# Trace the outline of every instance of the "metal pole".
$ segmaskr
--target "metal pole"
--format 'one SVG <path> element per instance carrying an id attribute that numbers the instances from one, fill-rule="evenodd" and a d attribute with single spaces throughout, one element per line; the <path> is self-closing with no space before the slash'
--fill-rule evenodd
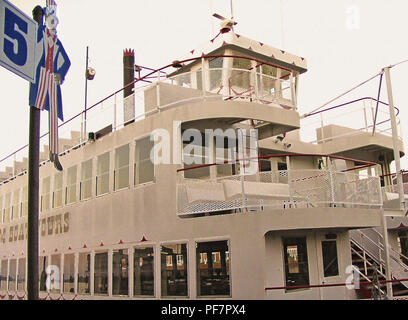
<path id="1" fill-rule="evenodd" d="M 386 268 L 386 280 L 392 280 L 391 277 L 390 256 L 388 242 L 389 244 L 388 235 L 387 224 L 384 210 L 382 210 L 382 223 L 384 236 L 383 237 L 383 242 L 384 248 Z M 387 295 L 388 299 L 392 299 L 393 295 L 392 283 L 391 282 L 387 282 Z"/>
<path id="2" fill-rule="evenodd" d="M 40 111 L 37 107 L 30 106 L 30 121 L 29 144 L 28 186 L 28 223 L 27 254 L 27 296 L 28 300 L 38 300 L 39 296 L 39 234 L 38 236 L 39 228 L 39 151 L 40 129 Z"/>
<path id="3" fill-rule="evenodd" d="M 392 90 L 390 75 L 389 67 L 385 67 L 384 70 L 386 78 L 388 95 L 390 116 L 392 129 L 392 134 L 394 155 L 395 165 L 397 177 L 397 185 L 399 194 L 400 206 L 400 210 L 405 210 L 405 199 L 403 187 L 403 182 L 401 169 L 400 158 L 400 151 L 398 137 L 398 133 L 395 113 L 394 106 Z"/>
<path id="4" fill-rule="evenodd" d="M 85 141 L 86 139 L 86 124 L 87 120 L 86 116 L 87 104 L 87 83 L 88 79 L 87 75 L 88 69 L 88 62 L 89 58 L 88 57 L 89 48 L 87 45 L 86 52 L 86 67 L 85 84 L 85 99 L 84 116 L 84 127 L 83 125 L 84 130 L 83 133 Z"/>

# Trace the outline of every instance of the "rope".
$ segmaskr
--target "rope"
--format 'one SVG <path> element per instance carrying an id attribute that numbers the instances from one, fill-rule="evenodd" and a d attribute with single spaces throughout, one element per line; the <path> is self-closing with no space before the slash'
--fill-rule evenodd
<path id="1" fill-rule="evenodd" d="M 366 80 L 354 87 L 350 89 L 338 96 L 332 99 L 321 106 L 315 109 L 308 113 L 304 114 L 301 118 L 304 118 L 326 106 L 331 103 L 347 94 L 356 89 L 367 83 L 383 73 L 383 70 L 380 71 L 380 72 Z"/>

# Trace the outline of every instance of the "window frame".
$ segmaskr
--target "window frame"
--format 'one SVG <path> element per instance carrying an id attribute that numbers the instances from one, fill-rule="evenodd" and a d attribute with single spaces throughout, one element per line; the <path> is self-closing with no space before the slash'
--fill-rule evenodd
<path id="1" fill-rule="evenodd" d="M 131 183 L 130 174 L 131 158 L 130 160 L 131 148 L 130 142 L 114 149 L 114 158 L 113 179 L 113 191 L 117 191 L 125 189 L 130 188 Z M 119 187 L 117 187 L 117 184 L 119 180 L 117 178 L 118 174 L 117 173 L 123 169 L 124 169 L 127 168 L 127 185 Z M 118 157 L 120 149 L 124 148 L 126 147 L 128 148 L 127 157 L 127 165 L 125 165 L 118 167 L 117 166 L 118 162 L 120 164 L 121 160 Z"/>
<path id="2" fill-rule="evenodd" d="M 310 267 L 309 258 L 308 245 L 307 244 L 308 240 L 307 236 L 297 235 L 295 236 L 283 236 L 281 239 L 282 246 L 284 278 L 285 284 L 286 287 L 295 286 L 310 285 Z M 306 258 L 304 262 L 299 260 L 297 264 L 300 272 L 289 272 L 289 265 L 288 254 L 287 256 L 289 246 L 297 246 L 297 250 L 298 252 L 299 243 L 292 244 L 289 242 L 296 242 L 296 240 L 302 240 L 304 246 L 303 250 L 304 250 L 303 254 L 306 254 Z M 306 271 L 304 274 L 308 277 L 302 281 L 291 280 L 289 277 L 290 274 L 298 274 L 302 277 L 302 273 L 300 270 L 303 264 L 306 266 Z M 295 288 L 286 288 L 285 292 L 289 293 L 298 290 L 308 290 L 311 288 L 301 288 L 303 289 Z M 293 285 L 289 284 L 289 281 L 293 281 L 295 283 Z M 298 257 L 301 253 L 297 252 Z"/>
<path id="3" fill-rule="evenodd" d="M 139 150 L 139 158 L 137 153 L 138 149 L 138 141 L 140 144 L 140 141 L 144 140 L 148 140 L 149 142 L 152 146 L 153 149 L 155 145 L 155 142 L 150 139 L 152 137 L 149 135 L 147 136 L 141 137 L 135 140 L 134 143 L 134 147 L 133 154 L 134 152 L 133 165 L 133 186 L 135 187 L 140 186 L 146 184 L 155 183 L 156 171 L 155 164 L 153 161 L 152 166 L 153 170 L 151 180 L 140 182 L 140 176 L 139 172 L 140 168 L 140 163 L 143 163 L 149 161 L 151 162 L 150 156 L 151 154 L 151 148 L 149 154 L 149 158 L 143 159 L 141 159 Z"/>
<path id="4" fill-rule="evenodd" d="M 160 262 L 160 284 L 161 291 L 160 289 L 160 294 L 162 298 L 167 298 L 176 297 L 189 298 L 190 296 L 190 287 L 189 283 L 190 277 L 191 270 L 190 272 L 191 267 L 189 263 L 189 257 L 190 253 L 189 250 L 188 241 L 175 241 L 171 242 L 161 243 L 159 244 Z M 164 295 L 163 292 L 163 272 L 162 268 L 163 264 L 162 260 L 163 256 L 167 258 L 167 255 L 162 255 L 162 247 L 165 246 L 176 246 L 178 245 L 185 245 L 186 249 L 186 260 L 185 258 L 186 264 L 185 262 L 186 270 L 185 280 L 186 288 L 186 295 L 169 295 L 171 294 Z M 174 269 L 174 262 L 172 265 Z M 177 262 L 176 264 L 176 269 L 177 267 Z"/>
<path id="5" fill-rule="evenodd" d="M 232 297 L 232 285 L 231 262 L 231 240 L 228 238 L 217 238 L 213 239 L 204 239 L 195 241 L 195 255 L 196 283 L 197 297 L 202 298 L 207 298 L 228 297 Z M 199 251 L 199 244 L 219 243 L 221 242 L 225 242 L 228 250 L 225 253 L 225 257 L 226 271 L 228 279 L 229 289 L 228 288 L 229 293 L 225 294 L 201 294 L 200 292 L 201 288 L 200 273 L 199 267 L 200 269 L 201 259 L 206 261 L 203 263 L 208 265 L 210 258 L 213 263 L 221 264 L 222 269 L 221 255 L 222 257 L 221 251 L 211 251 L 210 255 L 205 251 Z M 218 256 L 219 261 L 216 260 Z M 213 258 L 216 257 L 216 259 Z"/>

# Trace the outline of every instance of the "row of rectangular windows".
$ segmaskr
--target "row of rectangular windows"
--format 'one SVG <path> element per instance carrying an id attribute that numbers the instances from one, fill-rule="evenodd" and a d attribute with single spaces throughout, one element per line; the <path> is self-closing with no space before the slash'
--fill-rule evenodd
<path id="1" fill-rule="evenodd" d="M 110 151 L 106 152 L 96 157 L 95 160 L 92 158 L 77 165 L 71 166 L 62 172 L 58 172 L 52 176 L 44 177 L 41 182 L 40 203 L 40 211 L 43 212 L 79 201 L 89 199 L 94 196 L 97 196 L 109 193 L 111 189 L 111 181 L 113 191 L 123 189 L 130 186 L 130 145 L 126 144 L 114 150 L 113 180 L 111 179 L 110 158 Z M 136 141 L 134 151 L 134 171 L 133 184 L 136 185 L 154 181 L 154 165 L 150 158 L 150 152 L 153 147 L 154 142 L 150 141 L 150 136 Z M 26 217 L 28 212 L 28 188 L 25 186 L 17 190 L 0 196 L 1 223 L 6 223 L 21 218 Z M 96 170 L 93 169 L 95 161 Z M 65 184 L 63 180 L 65 175 Z"/>
<path id="2" fill-rule="evenodd" d="M 41 256 L 39 264 L 39 290 L 53 293 L 109 295 L 109 284 L 111 284 L 111 294 L 121 296 L 156 296 L 155 289 L 155 251 L 153 246 L 108 250 L 73 254 L 56 254 L 49 256 Z M 227 240 L 222 241 L 202 242 L 196 243 L 197 296 L 230 295 L 230 273 L 229 244 Z M 188 258 L 187 243 L 160 245 L 160 274 L 161 296 L 188 296 Z M 0 291 L 25 291 L 26 258 L 1 260 L 0 271 Z M 47 274 L 52 276 L 47 282 Z M 93 285 L 91 289 L 91 278 Z"/>

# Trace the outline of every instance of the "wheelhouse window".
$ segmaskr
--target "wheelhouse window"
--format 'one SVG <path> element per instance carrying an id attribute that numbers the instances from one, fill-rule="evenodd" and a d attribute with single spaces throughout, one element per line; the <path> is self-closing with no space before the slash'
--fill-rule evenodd
<path id="1" fill-rule="evenodd" d="M 114 190 L 118 190 L 129 187 L 129 162 L 130 148 L 129 144 L 120 147 L 115 149 L 115 158 L 114 181 Z"/>
<path id="2" fill-rule="evenodd" d="M 78 294 L 89 294 L 90 292 L 90 253 L 80 253 L 78 259 L 78 279 L 77 286 L 78 286 L 77 290 Z"/>
<path id="3" fill-rule="evenodd" d="M 309 285 L 309 280 L 308 259 L 307 250 L 306 237 L 301 237 L 297 238 L 283 238 L 283 244 L 285 267 L 285 276 L 286 286 L 294 286 Z"/>
<path id="4" fill-rule="evenodd" d="M 121 249 L 117 250 L 113 250 L 113 256 L 112 261 L 113 265 L 112 272 L 112 280 L 113 282 L 112 287 L 112 291 L 113 295 L 129 295 L 128 279 L 129 275 L 129 266 L 128 249 Z"/>
<path id="5" fill-rule="evenodd" d="M 209 69 L 210 87 L 210 91 L 218 93 L 222 90 L 223 85 L 222 84 L 222 79 L 223 69 L 222 71 L 223 65 L 223 57 L 216 57 L 218 58 L 211 59 L 209 62 Z"/>
<path id="6" fill-rule="evenodd" d="M 238 58 L 233 58 L 232 70 L 230 76 L 228 80 L 230 95 L 234 96 L 238 96 L 245 97 L 252 94 L 252 88 L 251 84 L 252 72 L 251 73 L 252 64 L 250 59 Z"/>
<path id="7" fill-rule="evenodd" d="M 110 154 L 111 153 L 107 152 L 97 157 L 97 166 L 96 187 L 96 195 L 100 195 L 105 194 L 109 192 L 109 181 L 110 159 Z"/>
<path id="8" fill-rule="evenodd" d="M 215 295 L 230 296 L 230 277 L 229 248 L 228 241 L 214 241 L 212 242 L 207 242 L 197 243 L 196 247 L 197 267 L 197 291 L 198 296 L 211 296 Z"/>
<path id="9" fill-rule="evenodd" d="M 134 295 L 141 296 L 154 296 L 154 253 L 152 247 L 139 247 L 134 249 Z"/>
<path id="10" fill-rule="evenodd" d="M 154 147 L 154 141 L 150 141 L 150 136 L 142 139 L 137 140 L 135 146 L 135 160 L 134 167 L 135 175 L 134 180 L 135 185 L 141 184 L 154 181 L 154 164 L 150 157 L 151 151 Z"/>
<path id="11" fill-rule="evenodd" d="M 94 293 L 97 294 L 108 294 L 108 252 L 96 252 L 95 254 L 94 265 Z"/>
<path id="12" fill-rule="evenodd" d="M 54 179 L 53 198 L 53 208 L 57 208 L 62 206 L 63 185 L 63 172 L 59 172 L 54 175 Z"/>
<path id="13" fill-rule="evenodd" d="M 67 174 L 67 181 L 65 202 L 68 204 L 73 203 L 77 201 L 77 167 L 76 165 L 69 168 L 68 167 Z"/>
<path id="14" fill-rule="evenodd" d="M 8 284 L 8 290 L 11 291 L 15 291 L 16 289 L 16 282 L 17 260 L 15 259 L 11 259 L 9 263 L 9 267 Z"/>
<path id="15" fill-rule="evenodd" d="M 85 200 L 91 198 L 92 194 L 92 159 L 89 159 L 81 164 L 81 171 L 80 192 L 80 200 Z"/>
<path id="16" fill-rule="evenodd" d="M 18 266 L 17 285 L 17 290 L 20 292 L 25 291 L 25 287 L 26 269 L 26 259 L 24 258 L 20 258 L 18 262 Z"/>
<path id="17" fill-rule="evenodd" d="M 44 212 L 49 210 L 50 208 L 50 187 L 51 181 L 50 177 L 47 177 L 42 180 L 41 199 L 41 211 Z"/>
<path id="18" fill-rule="evenodd" d="M 0 272 L 0 291 L 6 291 L 7 289 L 7 283 L 8 265 L 8 260 L 3 260 L 1 261 Z"/>
<path id="19" fill-rule="evenodd" d="M 63 292 L 66 293 L 74 293 L 74 286 L 75 266 L 75 255 L 73 254 L 66 254 L 68 255 L 64 255 L 64 259 L 63 280 Z"/>
<path id="20" fill-rule="evenodd" d="M 188 293 L 187 288 L 187 248 L 186 244 L 177 244 L 173 245 L 165 245 L 161 246 L 161 288 L 162 296 L 187 296 Z"/>
<path id="21" fill-rule="evenodd" d="M 328 277 L 337 276 L 339 275 L 338 261 L 337 244 L 335 240 L 328 240 L 326 241 L 322 241 L 322 255 L 323 259 L 324 277 Z"/>

